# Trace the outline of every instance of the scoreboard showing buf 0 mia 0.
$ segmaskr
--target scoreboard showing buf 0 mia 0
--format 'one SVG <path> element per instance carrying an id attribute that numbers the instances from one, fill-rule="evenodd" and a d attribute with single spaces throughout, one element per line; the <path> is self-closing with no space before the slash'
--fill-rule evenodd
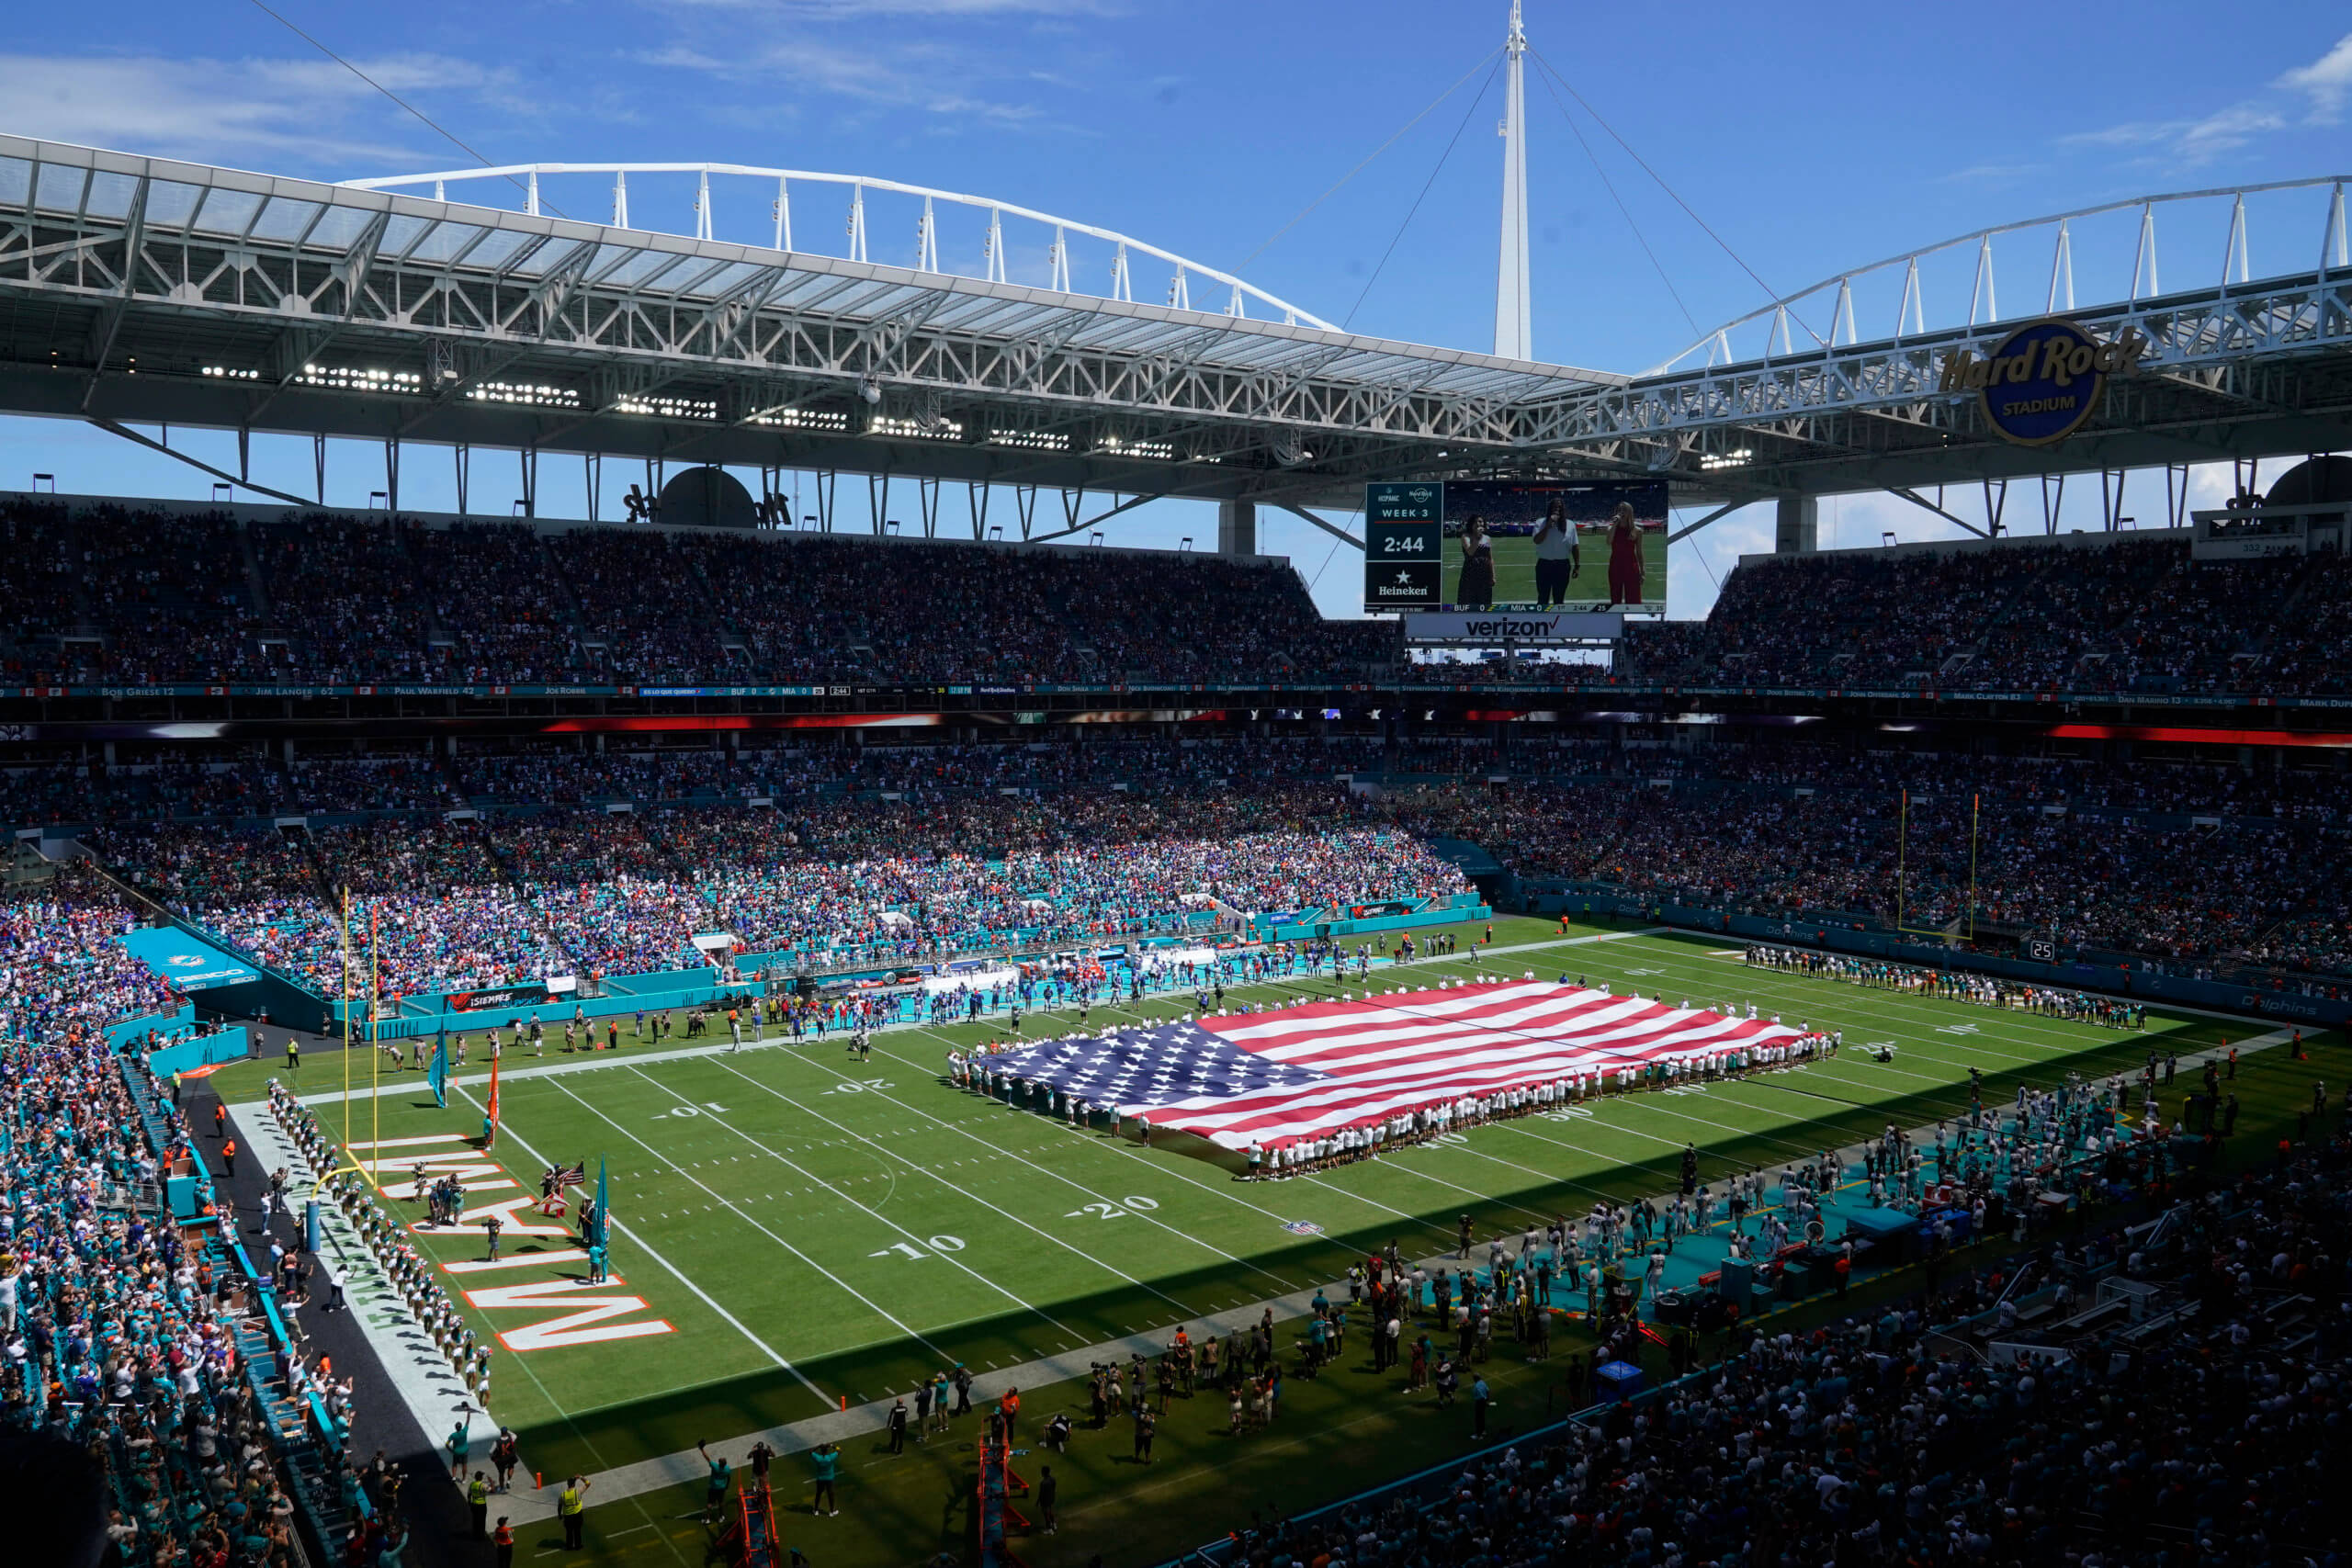
<path id="1" fill-rule="evenodd" d="M 1664 615 L 1668 496 L 1664 481 L 1430 480 L 1367 483 L 1364 608 L 1367 613 L 1444 610 L 1615 612 L 1645 616 Z"/>

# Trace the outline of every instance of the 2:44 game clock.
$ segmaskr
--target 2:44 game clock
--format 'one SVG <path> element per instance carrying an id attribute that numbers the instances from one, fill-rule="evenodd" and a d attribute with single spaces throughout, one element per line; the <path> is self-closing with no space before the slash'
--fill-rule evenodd
<path id="1" fill-rule="evenodd" d="M 1442 487 L 1431 481 L 1374 483 L 1366 486 L 1364 608 L 1369 612 L 1435 608 L 1442 603 Z"/>

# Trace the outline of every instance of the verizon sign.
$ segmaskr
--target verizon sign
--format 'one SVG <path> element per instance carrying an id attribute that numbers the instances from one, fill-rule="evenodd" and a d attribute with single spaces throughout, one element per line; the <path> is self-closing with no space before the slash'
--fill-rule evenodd
<path id="1" fill-rule="evenodd" d="M 1558 644 L 1618 640 L 1622 637 L 1624 618 L 1622 612 L 1568 613 L 1446 612 L 1442 613 L 1408 613 L 1403 616 L 1407 641 L 1414 643 L 1465 643 L 1487 646 Z"/>

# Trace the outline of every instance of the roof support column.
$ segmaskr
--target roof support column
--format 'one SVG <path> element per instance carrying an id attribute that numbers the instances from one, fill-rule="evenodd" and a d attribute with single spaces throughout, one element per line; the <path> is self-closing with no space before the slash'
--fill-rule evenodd
<path id="1" fill-rule="evenodd" d="M 1258 523 L 1256 503 L 1252 501 L 1235 499 L 1218 502 L 1218 536 L 1217 553 L 1224 557 L 1258 555 Z"/>
<path id="2" fill-rule="evenodd" d="M 1778 499 L 1776 509 L 1775 553 L 1781 555 L 1810 555 L 1818 549 L 1818 500 L 1808 496 L 1784 496 Z"/>

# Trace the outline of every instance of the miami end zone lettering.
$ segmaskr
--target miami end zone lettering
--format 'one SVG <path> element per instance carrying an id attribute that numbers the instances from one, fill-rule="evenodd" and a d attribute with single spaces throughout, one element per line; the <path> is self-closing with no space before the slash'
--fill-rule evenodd
<path id="1" fill-rule="evenodd" d="M 600 1293 L 620 1287 L 625 1281 L 613 1277 L 594 1287 L 570 1280 L 542 1280 L 465 1292 L 466 1302 L 476 1309 L 547 1308 L 572 1309 L 524 1326 L 498 1333 L 501 1343 L 514 1352 L 615 1341 L 677 1332 L 664 1320 L 616 1323 L 610 1320 L 650 1309 L 647 1301 L 636 1295 Z"/>
<path id="2" fill-rule="evenodd" d="M 625 1281 L 615 1276 L 593 1286 L 572 1277 L 491 1285 L 463 1292 L 467 1304 L 480 1310 L 552 1309 L 555 1314 L 496 1335 L 502 1345 L 515 1352 L 602 1343 L 677 1332 L 666 1320 L 611 1321 L 650 1310 L 644 1298 L 620 1291 Z M 494 1158 L 469 1146 L 461 1134 L 447 1134 L 350 1145 L 364 1172 L 395 1202 L 405 1206 L 420 1166 L 427 1179 L 455 1178 L 469 1194 L 518 1190 L 520 1185 Z M 571 1237 L 571 1226 L 540 1214 L 535 1199 L 519 1196 L 468 1205 L 464 1220 L 455 1226 L 429 1227 L 412 1220 L 407 1228 L 420 1235 L 483 1236 L 487 1218 L 499 1217 L 503 1239 Z M 574 1248 L 557 1248 L 539 1254 L 518 1252 L 496 1262 L 445 1261 L 438 1266 L 452 1276 L 491 1270 L 576 1266 L 586 1255 Z"/>

